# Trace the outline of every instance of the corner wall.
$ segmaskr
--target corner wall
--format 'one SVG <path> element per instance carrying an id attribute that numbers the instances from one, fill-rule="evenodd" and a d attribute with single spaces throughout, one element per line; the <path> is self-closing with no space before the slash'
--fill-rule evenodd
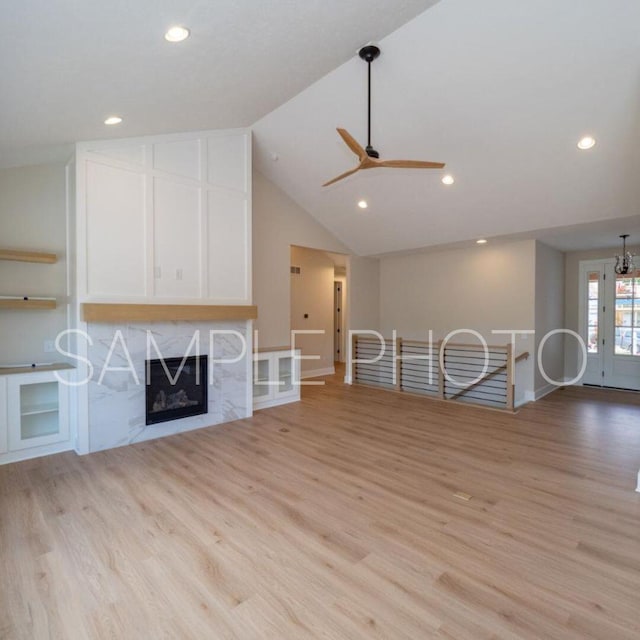
<path id="1" fill-rule="evenodd" d="M 538 349 L 547 334 L 552 331 L 564 328 L 565 281 L 563 253 L 537 241 L 536 245 L 535 266 L 535 351 L 533 355 L 535 363 L 535 396 L 536 400 L 557 387 L 544 377 L 537 361 Z M 546 339 L 541 354 L 541 363 L 547 378 L 560 383 L 564 380 L 564 334 L 560 333 Z"/>
<path id="2" fill-rule="evenodd" d="M 258 308 L 258 319 L 253 325 L 259 332 L 259 345 L 266 347 L 284 346 L 290 344 L 290 247 L 293 245 L 347 254 L 350 250 L 282 191 L 260 173 L 254 170 L 253 175 L 253 302 Z"/>
<path id="3" fill-rule="evenodd" d="M 290 275 L 291 297 L 291 313 L 290 322 L 291 330 L 304 331 L 323 331 L 323 334 L 296 334 L 295 344 L 301 351 L 303 358 L 301 365 L 301 374 L 303 378 L 330 374 L 334 373 L 334 352 L 333 348 L 334 336 L 334 263 L 326 252 L 293 246 L 291 250 L 291 264 L 300 267 L 300 273 Z"/>

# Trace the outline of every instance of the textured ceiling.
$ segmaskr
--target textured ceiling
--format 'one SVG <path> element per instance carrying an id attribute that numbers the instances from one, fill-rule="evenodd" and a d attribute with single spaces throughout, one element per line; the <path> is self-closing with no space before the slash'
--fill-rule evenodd
<path id="1" fill-rule="evenodd" d="M 359 45 L 386 35 L 434 4 L 437 0 L 249 0 L 113 0 L 109 2 L 58 0 L 3 1 L 0 23 L 0 165 L 7 166 L 16 162 L 53 160 L 59 146 L 81 140 L 200 129 L 248 126 L 348 59 Z M 186 42 L 170 45 L 162 38 L 166 29 L 175 23 L 190 27 L 192 35 Z M 105 117 L 114 113 L 124 116 L 124 124 L 109 130 L 102 124 Z"/>
<path id="2" fill-rule="evenodd" d="M 490 237 L 528 233 L 554 243 L 553 228 L 601 221 L 595 234 L 617 238 L 619 219 L 640 214 L 640 36 L 640 3 L 636 0 L 483 0 L 444 0 L 379 42 L 383 53 L 373 66 L 373 143 L 383 157 L 444 161 L 457 182 L 449 188 L 441 184 L 442 171 L 376 169 L 359 173 L 327 189 L 320 184 L 354 165 L 355 158 L 336 135 L 335 126 L 346 127 L 361 143 L 366 139 L 366 65 L 353 54 L 350 60 L 256 123 L 254 155 L 257 167 L 358 254 L 371 255 Z M 590 152 L 577 151 L 576 142 L 585 133 L 593 134 L 599 143 Z M 576 248 L 572 231 L 556 244 Z M 355 207 L 361 197 L 370 201 L 366 212 Z M 582 246 L 593 244 L 594 237 L 583 237 Z"/>

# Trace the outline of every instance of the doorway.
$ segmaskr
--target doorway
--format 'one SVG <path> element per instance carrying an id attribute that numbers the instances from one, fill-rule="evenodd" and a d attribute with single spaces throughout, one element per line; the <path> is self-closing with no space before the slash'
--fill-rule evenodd
<path id="1" fill-rule="evenodd" d="M 344 339 L 348 296 L 347 255 L 292 245 L 290 249 L 291 266 L 290 313 L 290 329 L 296 332 L 295 342 L 303 358 L 301 365 L 301 378 L 316 377 L 335 374 L 335 364 L 341 362 L 345 354 Z"/>
<path id="2" fill-rule="evenodd" d="M 624 275 L 615 273 L 615 260 L 606 259 L 580 262 L 580 334 L 585 342 L 587 353 L 585 373 L 582 380 L 584 384 L 635 390 L 640 390 L 640 268 Z"/>

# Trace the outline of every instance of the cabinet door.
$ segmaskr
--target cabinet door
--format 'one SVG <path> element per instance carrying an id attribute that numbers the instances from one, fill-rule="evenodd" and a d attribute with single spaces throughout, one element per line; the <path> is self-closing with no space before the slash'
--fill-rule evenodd
<path id="1" fill-rule="evenodd" d="M 297 375 L 298 360 L 292 357 L 291 350 L 273 354 L 274 371 L 274 379 L 277 384 L 275 388 L 275 395 L 278 397 L 286 397 L 298 395 L 300 390 L 299 383 L 299 378 Z"/>
<path id="2" fill-rule="evenodd" d="M 9 450 L 13 451 L 62 442 L 69 439 L 68 387 L 60 383 L 52 372 L 31 373 L 7 377 L 8 427 L 8 440 Z"/>
<path id="3" fill-rule="evenodd" d="M 142 296 L 146 294 L 145 217 L 145 178 L 141 172 L 94 161 L 86 161 L 86 237 L 80 240 L 86 242 L 87 280 L 87 294 L 94 296 Z"/>
<path id="4" fill-rule="evenodd" d="M 266 401 L 273 398 L 274 388 L 272 383 L 273 375 L 272 371 L 273 365 L 273 361 L 269 354 L 256 354 L 254 357 L 253 380 L 253 394 L 254 402 L 259 403 Z"/>
<path id="5" fill-rule="evenodd" d="M 197 298 L 201 296 L 201 286 L 200 231 L 202 223 L 201 208 L 201 193 L 198 187 L 170 179 L 155 177 L 154 182 L 154 277 L 156 297 L 183 298 Z"/>
<path id="6" fill-rule="evenodd" d="M 8 446 L 8 424 L 7 417 L 8 413 L 7 400 L 7 386 L 6 377 L 2 377 L 0 380 L 0 453 L 4 453 L 7 452 Z"/>

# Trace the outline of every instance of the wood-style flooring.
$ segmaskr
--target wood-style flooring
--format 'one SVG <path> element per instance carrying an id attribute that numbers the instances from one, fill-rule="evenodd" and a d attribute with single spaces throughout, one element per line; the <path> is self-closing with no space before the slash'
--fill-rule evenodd
<path id="1" fill-rule="evenodd" d="M 636 394 L 575 388 L 558 391 L 514 415 L 446 404 L 362 387 L 345 387 L 332 378 L 327 386 L 303 388 L 303 402 L 258 412 L 252 419 L 83 457 L 71 453 L 0 467 L 0 639 L 112 639 L 301 640 L 313 638 L 344 640 L 496 639 L 637 640 L 640 636 L 640 494 L 633 492 L 640 461 L 640 397 Z"/>

